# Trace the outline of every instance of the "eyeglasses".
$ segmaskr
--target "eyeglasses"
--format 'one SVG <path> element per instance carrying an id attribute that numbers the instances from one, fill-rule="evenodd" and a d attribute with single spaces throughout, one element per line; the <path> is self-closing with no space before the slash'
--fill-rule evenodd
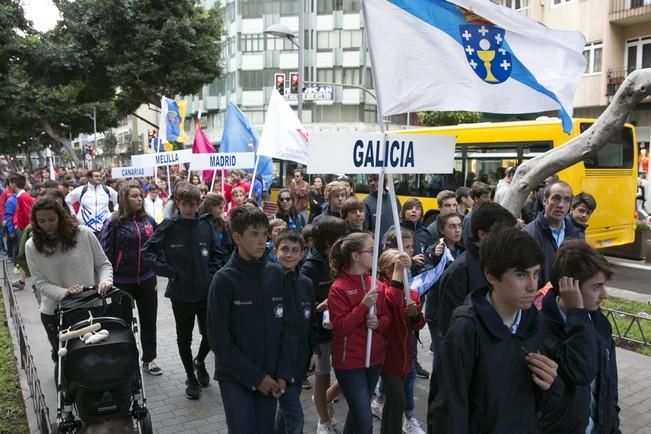
<path id="1" fill-rule="evenodd" d="M 374 249 L 372 248 L 369 248 L 365 249 L 361 249 L 356 252 L 361 254 L 365 253 L 369 253 L 370 254 L 374 252 Z"/>
<path id="2" fill-rule="evenodd" d="M 291 201 L 291 198 L 289 197 L 283 197 L 279 198 L 279 201 L 283 202 L 287 202 Z"/>

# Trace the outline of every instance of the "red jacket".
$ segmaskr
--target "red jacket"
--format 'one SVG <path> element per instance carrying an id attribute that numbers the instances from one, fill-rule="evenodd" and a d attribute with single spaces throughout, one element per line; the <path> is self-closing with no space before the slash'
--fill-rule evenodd
<path id="1" fill-rule="evenodd" d="M 398 284 L 394 286 L 385 286 L 385 292 L 386 308 L 391 320 L 391 326 L 384 334 L 386 341 L 386 355 L 382 369 L 382 373 L 404 376 L 412 369 L 413 360 L 412 339 L 412 331 L 421 329 L 425 324 L 425 320 L 422 312 L 420 312 L 420 301 L 417 291 L 410 290 L 410 297 L 417 305 L 419 309 L 419 315 L 417 320 L 410 319 L 405 315 L 406 301 L 403 289 L 398 288 Z"/>
<path id="2" fill-rule="evenodd" d="M 344 370 L 356 369 L 365 367 L 365 361 L 367 334 L 366 319 L 369 309 L 361 302 L 364 296 L 371 286 L 370 274 L 353 275 L 342 271 L 330 287 L 328 298 L 328 307 L 333 328 L 332 353 L 332 364 L 335 369 Z M 379 326 L 372 334 L 371 355 L 370 366 L 375 366 L 383 363 L 385 348 L 384 334 L 390 323 L 390 318 L 386 310 L 384 295 L 384 285 L 378 280 L 378 296 L 376 302 L 376 312 L 379 322 Z"/>
<path id="3" fill-rule="evenodd" d="M 17 195 L 16 212 L 14 216 L 14 221 L 16 228 L 22 232 L 30 223 L 30 217 L 33 200 L 29 193 L 24 190 L 21 194 Z"/>

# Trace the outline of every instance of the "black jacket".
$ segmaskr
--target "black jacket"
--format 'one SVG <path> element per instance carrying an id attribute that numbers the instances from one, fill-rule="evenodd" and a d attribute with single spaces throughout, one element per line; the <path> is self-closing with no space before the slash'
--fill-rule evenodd
<path id="1" fill-rule="evenodd" d="M 366 208 L 366 217 L 365 219 L 364 228 L 372 232 L 375 232 L 376 213 L 376 209 L 378 197 L 378 192 L 371 192 L 362 200 Z M 382 239 L 391 226 L 395 224 L 391 207 L 391 204 L 388 191 L 385 191 L 382 197 L 380 239 Z M 396 204 L 399 215 L 401 208 L 401 204 L 396 197 Z"/>
<path id="2" fill-rule="evenodd" d="M 539 275 L 539 288 L 542 288 L 549 281 L 552 264 L 556 253 L 559 247 L 556 242 L 552 234 L 550 226 L 542 213 L 537 216 L 535 220 L 525 226 L 523 230 L 530 235 L 537 241 L 544 253 L 544 263 L 541 271 Z M 577 239 L 585 239 L 584 234 L 573 225 L 570 220 L 565 220 L 564 240 Z"/>
<path id="3" fill-rule="evenodd" d="M 544 350 L 542 319 L 533 304 L 527 311 L 522 311 L 519 326 L 515 334 L 511 333 L 487 299 L 488 288 L 482 288 L 473 292 L 464 305 L 456 310 L 443 342 L 435 374 L 431 379 L 428 407 L 428 432 L 439 434 L 455 433 L 464 434 L 470 433 L 501 434 L 510 433 L 525 434 L 541 432 L 537 418 L 537 413 L 552 414 L 562 405 L 563 382 L 558 376 L 547 392 L 542 392 L 533 381 L 524 354 Z"/>
<path id="4" fill-rule="evenodd" d="M 294 367 L 297 348 L 296 320 L 293 306 L 292 295 L 289 291 L 284 272 L 277 264 L 272 264 L 259 260 L 248 261 L 241 258 L 236 249 L 228 263 L 216 273 L 210 286 L 207 309 L 208 335 L 211 347 L 215 354 L 215 380 L 236 382 L 248 389 L 255 390 L 265 376 L 284 379 L 289 383 L 294 381 Z"/>
<path id="5" fill-rule="evenodd" d="M 330 269 L 327 258 L 315 249 L 311 249 L 308 253 L 299 273 L 309 278 L 312 282 L 315 294 L 315 299 L 317 305 L 327 299 L 330 287 L 334 279 L 332 277 L 330 273 Z M 327 343 L 332 342 L 332 331 L 322 328 L 323 313 L 317 313 L 314 325 L 315 329 L 315 344 Z"/>
<path id="6" fill-rule="evenodd" d="M 541 425 L 544 433 L 571 434 L 584 434 L 588 423 L 591 394 L 591 383 L 596 377 L 597 407 L 594 433 L 603 434 L 619 433 L 619 409 L 617 401 L 617 374 L 614 343 L 611 335 L 612 331 L 608 320 L 598 311 L 591 312 L 581 309 L 568 309 L 565 322 L 561 316 L 555 295 L 551 290 L 543 300 L 542 311 L 544 319 L 545 341 L 546 352 L 558 363 L 558 371 L 565 385 L 564 404 L 560 417 L 549 418 L 541 417 Z"/>
<path id="7" fill-rule="evenodd" d="M 476 244 L 472 243 L 467 246 L 467 250 L 457 257 L 453 263 L 446 269 L 439 281 L 439 295 L 438 324 L 440 332 L 445 337 L 454 309 L 463 304 L 468 294 L 477 289 L 489 286 L 481 269 L 479 261 L 479 249 Z"/>
<path id="8" fill-rule="evenodd" d="M 293 296 L 293 307 L 295 311 L 297 339 L 297 350 L 295 354 L 294 376 L 295 382 L 301 382 L 305 379 L 311 356 L 314 351 L 314 336 L 316 316 L 315 306 L 316 308 L 314 289 L 312 281 L 308 278 L 295 272 L 288 272 L 286 275 L 287 285 Z"/>
<path id="9" fill-rule="evenodd" d="M 207 300 L 208 290 L 211 280 L 219 265 L 218 251 L 216 247 L 215 234 L 212 219 L 208 214 L 194 219 L 185 219 L 179 216 L 164 220 L 158 227 L 151 238 L 144 244 L 142 254 L 144 262 L 158 275 L 169 278 L 165 295 L 173 301 L 188 302 L 199 302 Z"/>

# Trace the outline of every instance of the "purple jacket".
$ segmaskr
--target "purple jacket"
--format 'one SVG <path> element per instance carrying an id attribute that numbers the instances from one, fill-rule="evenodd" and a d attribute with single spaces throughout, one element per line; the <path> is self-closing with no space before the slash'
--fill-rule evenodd
<path id="1" fill-rule="evenodd" d="M 122 283 L 127 284 L 140 283 L 155 276 L 154 272 L 144 265 L 141 254 L 142 248 L 145 243 L 153 234 L 156 228 L 155 220 L 148 215 L 138 220 L 134 214 L 121 223 L 113 216 L 105 220 L 100 235 L 100 242 L 105 253 L 113 266 L 113 279 L 116 284 Z"/>

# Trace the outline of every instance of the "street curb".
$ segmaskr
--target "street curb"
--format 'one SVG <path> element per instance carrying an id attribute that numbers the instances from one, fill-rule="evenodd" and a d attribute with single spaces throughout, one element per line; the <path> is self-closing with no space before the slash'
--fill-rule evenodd
<path id="1" fill-rule="evenodd" d="M 611 287 L 607 286 L 607 289 L 609 296 L 624 299 L 629 301 L 633 301 L 647 304 L 651 304 L 651 294 L 643 294 L 628 290 Z"/>

